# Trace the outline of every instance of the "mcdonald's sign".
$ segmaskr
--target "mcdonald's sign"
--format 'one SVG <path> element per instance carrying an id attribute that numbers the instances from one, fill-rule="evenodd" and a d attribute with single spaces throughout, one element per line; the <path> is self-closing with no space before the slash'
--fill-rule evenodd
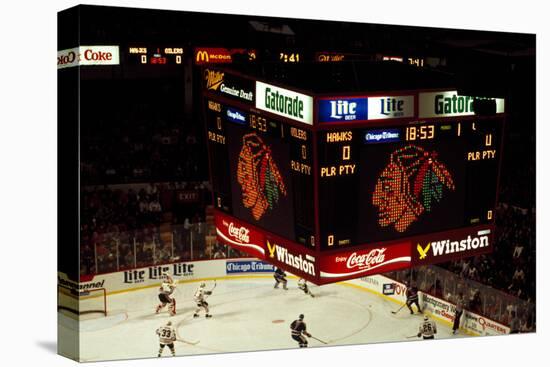
<path id="1" fill-rule="evenodd" d="M 194 59 L 196 65 L 210 64 L 219 63 L 233 63 L 233 55 L 238 54 L 248 54 L 250 59 L 252 59 L 251 55 L 251 51 L 246 49 L 237 49 L 215 48 L 195 48 L 194 53 L 195 58 Z M 252 53 L 255 59 L 255 51 L 252 51 Z"/>

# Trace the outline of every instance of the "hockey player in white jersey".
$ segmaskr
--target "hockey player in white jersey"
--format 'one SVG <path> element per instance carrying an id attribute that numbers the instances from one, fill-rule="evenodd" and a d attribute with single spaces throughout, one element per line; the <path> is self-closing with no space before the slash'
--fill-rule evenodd
<path id="1" fill-rule="evenodd" d="M 197 307 L 193 316 L 194 318 L 198 318 L 199 317 L 199 313 L 201 309 L 204 309 L 206 314 L 205 315 L 206 318 L 210 318 L 213 316 L 209 314 L 209 306 L 205 299 L 206 299 L 206 297 L 212 294 L 212 291 L 208 291 L 205 289 L 206 285 L 203 281 L 199 286 L 195 293 L 194 298 L 196 302 L 197 306 Z"/>
<path id="2" fill-rule="evenodd" d="M 157 336 L 158 334 L 160 347 L 158 353 L 158 357 L 161 357 L 165 346 L 169 348 L 172 356 L 175 356 L 175 352 L 174 341 L 176 341 L 176 332 L 174 328 L 173 329 L 172 324 L 169 320 L 164 326 L 159 327 L 156 331 Z"/>
<path id="3" fill-rule="evenodd" d="M 306 295 L 310 295 L 311 297 L 315 297 L 314 296 L 311 292 L 307 284 L 307 282 L 305 279 L 301 278 L 298 281 L 298 288 L 303 291 Z"/>
<path id="4" fill-rule="evenodd" d="M 419 329 L 419 333 L 418 331 L 417 337 L 421 337 L 422 336 L 424 340 L 429 339 L 434 339 L 434 336 L 437 332 L 437 328 L 435 322 L 431 320 L 429 320 L 428 316 L 424 316 L 424 321 L 420 324 Z"/>
<path id="5" fill-rule="evenodd" d="M 161 303 L 156 307 L 156 313 L 159 313 L 167 304 L 169 305 L 168 309 L 171 317 L 176 314 L 176 300 L 171 296 L 174 291 L 176 287 L 175 281 L 168 274 L 164 274 L 163 277 L 164 278 L 159 289 L 159 293 L 158 297 Z"/>

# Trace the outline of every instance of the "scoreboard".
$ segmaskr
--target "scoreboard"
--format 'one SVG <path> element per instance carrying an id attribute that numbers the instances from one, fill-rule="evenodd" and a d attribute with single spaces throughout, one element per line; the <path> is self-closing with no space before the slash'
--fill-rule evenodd
<path id="1" fill-rule="evenodd" d="M 365 127 L 335 131 L 329 130 L 318 134 L 319 163 L 320 169 L 319 196 L 325 198 L 319 202 L 321 236 L 320 241 L 322 249 L 349 247 L 360 244 L 384 241 L 415 235 L 492 222 L 496 195 L 496 185 L 502 126 L 495 118 L 482 121 L 466 121 L 462 120 L 434 121 L 403 125 L 389 125 L 382 127 Z"/>
<path id="2" fill-rule="evenodd" d="M 183 61 L 184 53 L 183 47 L 159 47 L 137 46 L 129 46 L 127 49 L 128 61 L 129 63 L 143 65 L 181 65 Z"/>
<path id="3" fill-rule="evenodd" d="M 218 241 L 272 263 L 317 284 L 325 284 L 352 278 L 477 255 L 491 251 L 494 232 L 494 217 L 501 152 L 505 100 L 463 96 L 452 90 L 424 90 L 378 94 L 359 93 L 327 97 L 235 73 L 227 69 L 204 68 L 203 97 Z M 477 114 L 475 106 L 480 100 L 494 105 L 494 114 Z"/>
<path id="4" fill-rule="evenodd" d="M 216 208 L 247 222 L 253 223 L 260 228 L 277 234 L 296 242 L 308 246 L 313 245 L 314 228 L 312 158 L 312 135 L 309 131 L 287 124 L 280 120 L 208 100 L 207 131 L 210 149 L 213 187 Z"/>

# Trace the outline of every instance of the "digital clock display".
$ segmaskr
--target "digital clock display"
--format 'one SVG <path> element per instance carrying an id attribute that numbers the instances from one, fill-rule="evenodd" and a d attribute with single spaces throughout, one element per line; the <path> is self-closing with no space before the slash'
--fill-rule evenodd
<path id="1" fill-rule="evenodd" d="M 500 157 L 501 119 L 487 119 L 482 121 L 461 121 L 381 127 L 367 129 L 363 128 L 323 132 L 318 134 L 319 168 L 319 188 L 320 242 L 323 249 L 372 243 L 492 222 L 495 206 L 498 163 Z"/>
<path id="2" fill-rule="evenodd" d="M 420 126 L 412 126 L 406 127 L 405 134 L 405 139 L 408 141 L 422 140 L 433 139 L 435 136 L 435 125 L 422 125 Z"/>
<path id="3" fill-rule="evenodd" d="M 300 53 L 294 52 L 286 53 L 288 52 L 280 52 L 279 56 L 279 60 L 286 63 L 297 63 L 301 61 L 301 58 Z"/>
<path id="4" fill-rule="evenodd" d="M 134 46 L 130 46 L 128 49 L 128 57 L 130 62 L 143 65 L 180 65 L 183 61 L 184 52 L 182 47 L 156 47 Z"/>

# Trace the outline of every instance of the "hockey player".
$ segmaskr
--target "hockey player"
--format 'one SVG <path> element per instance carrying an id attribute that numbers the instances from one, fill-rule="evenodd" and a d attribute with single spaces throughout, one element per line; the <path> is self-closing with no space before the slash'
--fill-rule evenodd
<path id="1" fill-rule="evenodd" d="M 308 333 L 306 329 L 306 325 L 304 321 L 304 314 L 300 314 L 298 319 L 293 321 L 290 326 L 292 339 L 293 339 L 299 343 L 299 348 L 303 348 L 308 346 L 308 342 L 305 336 L 311 337 L 311 334 Z"/>
<path id="2" fill-rule="evenodd" d="M 406 293 L 407 301 L 406 299 L 406 304 L 412 315 L 414 313 L 412 307 L 411 307 L 413 304 L 416 305 L 418 313 L 422 313 L 421 308 L 419 304 L 418 297 L 418 289 L 414 283 L 412 285 L 408 286 L 407 285 Z"/>
<path id="3" fill-rule="evenodd" d="M 176 313 L 176 301 L 174 298 L 170 297 L 174 291 L 176 287 L 176 285 L 174 281 L 168 274 L 164 274 L 164 278 L 162 283 L 159 289 L 159 293 L 158 297 L 161 303 L 157 306 L 156 311 L 157 315 L 168 303 L 169 305 L 169 310 L 170 316 L 174 316 Z"/>
<path id="4" fill-rule="evenodd" d="M 462 293 L 460 291 L 457 301 L 455 312 L 453 325 L 452 329 L 453 331 L 453 335 L 457 334 L 460 324 L 460 320 L 463 313 L 464 301 L 464 299 Z"/>
<path id="5" fill-rule="evenodd" d="M 306 280 L 302 278 L 301 277 L 298 281 L 298 288 L 302 290 L 306 295 L 310 295 L 311 297 L 315 297 L 314 296 L 309 289 L 308 285 Z"/>
<path id="6" fill-rule="evenodd" d="M 209 309 L 208 304 L 205 299 L 207 295 L 208 296 L 212 294 L 212 291 L 209 291 L 205 290 L 206 285 L 203 281 L 199 286 L 199 287 L 196 291 L 194 296 L 197 306 L 197 308 L 193 316 L 194 318 L 198 318 L 201 308 L 205 310 L 205 316 L 206 318 L 210 318 L 213 316 L 209 314 Z"/>
<path id="7" fill-rule="evenodd" d="M 274 286 L 275 290 L 276 289 L 278 288 L 280 283 L 282 282 L 283 284 L 283 289 L 287 290 L 287 284 L 286 273 L 280 268 L 276 268 L 275 272 L 274 273 L 274 277 L 276 282 Z"/>
<path id="8" fill-rule="evenodd" d="M 156 330 L 156 334 L 157 334 L 159 338 L 160 348 L 158 352 L 158 357 L 161 357 L 165 346 L 168 346 L 172 355 L 175 356 L 175 351 L 174 342 L 176 339 L 176 334 L 175 330 L 172 326 L 172 324 L 169 320 L 165 325 L 160 327 Z"/>
<path id="9" fill-rule="evenodd" d="M 429 320 L 428 316 L 424 316 L 424 321 L 420 324 L 419 329 L 419 333 L 418 331 L 417 337 L 421 337 L 422 336 L 424 340 L 429 339 L 434 339 L 434 336 L 437 332 L 437 328 L 435 322 L 431 320 Z"/>

